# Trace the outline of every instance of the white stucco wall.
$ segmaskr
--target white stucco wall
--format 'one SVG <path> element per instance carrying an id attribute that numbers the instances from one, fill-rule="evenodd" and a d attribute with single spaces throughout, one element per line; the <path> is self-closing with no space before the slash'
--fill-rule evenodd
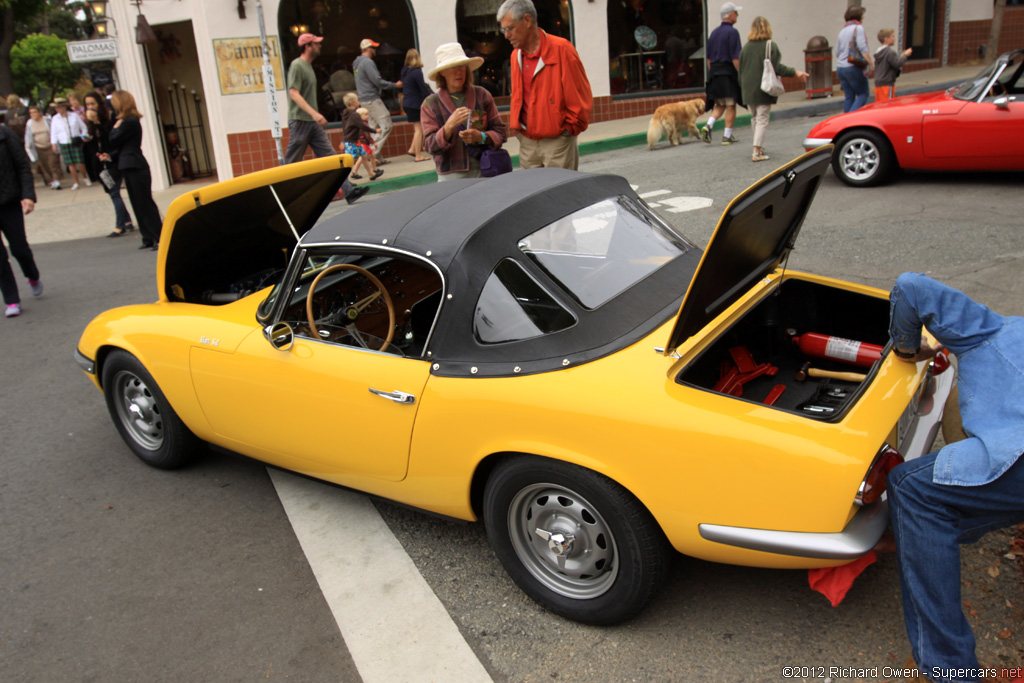
<path id="1" fill-rule="evenodd" d="M 994 5 L 992 0 L 950 0 L 951 4 L 951 11 L 950 20 L 954 22 L 961 21 L 968 21 L 989 20 L 993 18 L 994 14 Z"/>
<path id="2" fill-rule="evenodd" d="M 208 110 L 212 150 L 221 179 L 231 176 L 228 134 L 270 129 L 270 123 L 264 93 L 222 95 L 213 44 L 215 38 L 258 37 L 257 1 L 246 1 L 247 19 L 238 18 L 236 2 L 193 0 L 155 1 L 142 3 L 143 13 L 155 28 L 164 23 L 192 21 L 200 72 Z M 803 70 L 805 45 L 812 36 L 824 35 L 834 49 L 836 36 L 842 27 L 847 0 L 764 0 L 759 3 L 739 1 L 744 6 L 737 25 L 744 42 L 754 16 L 761 14 L 770 20 L 785 63 Z M 570 0 L 574 40 L 589 76 L 595 97 L 609 95 L 607 2 L 616 0 Z M 118 41 L 120 54 L 117 65 L 121 86 L 135 93 L 143 113 L 155 110 L 141 49 L 134 42 L 135 8 L 125 2 L 112 2 L 108 6 L 115 23 L 111 32 Z M 409 0 L 414 14 L 415 40 L 428 70 L 434 63 L 434 50 L 442 43 L 456 41 L 456 0 Z M 867 10 L 864 23 L 872 50 L 877 46 L 874 34 L 882 27 L 899 28 L 900 5 L 906 0 L 863 0 Z M 991 0 L 951 0 L 952 21 L 986 19 L 992 16 Z M 144 152 L 151 161 L 162 159 L 163 151 L 155 116 L 143 120 L 145 129 Z M 281 0 L 264 0 L 262 6 L 267 35 L 277 35 L 277 18 Z M 720 24 L 718 0 L 706 0 L 708 32 Z M 284 82 L 278 82 L 277 99 L 283 127 L 287 126 L 287 99 Z M 168 181 L 163 163 L 153 163 L 154 187 L 167 187 Z M 282 46 L 295 39 L 293 35 L 279 36 Z"/>
<path id="3" fill-rule="evenodd" d="M 766 17 L 772 26 L 774 40 L 780 47 L 784 64 L 804 71 L 804 51 L 810 38 L 819 35 L 824 36 L 834 51 L 838 34 L 844 25 L 843 17 L 847 7 L 847 0 L 817 0 L 813 2 L 796 2 L 788 0 L 770 0 L 763 3 L 738 2 L 744 9 L 736 25 L 745 44 L 753 19 L 760 14 Z M 878 46 L 876 35 L 880 28 L 898 28 L 899 18 L 899 3 L 892 0 L 864 0 L 862 4 L 866 10 L 863 22 L 872 53 Z M 714 16 L 708 18 L 715 21 L 711 28 L 718 25 L 718 8 L 720 3 L 709 2 L 709 8 Z"/>

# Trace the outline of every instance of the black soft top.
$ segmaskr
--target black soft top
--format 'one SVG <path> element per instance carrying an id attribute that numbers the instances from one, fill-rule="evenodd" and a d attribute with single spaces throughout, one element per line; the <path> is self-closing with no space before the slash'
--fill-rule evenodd
<path id="1" fill-rule="evenodd" d="M 547 168 L 511 173 L 491 179 L 454 180 L 411 189 L 359 205 L 314 227 L 302 238 L 301 248 L 344 243 L 398 249 L 416 254 L 435 263 L 444 275 L 447 298 L 429 347 L 436 374 L 485 376 L 526 374 L 572 366 L 602 357 L 644 337 L 669 319 L 678 308 L 701 254 L 697 248 L 689 251 L 593 311 L 580 307 L 517 247 L 519 240 L 563 217 L 605 199 L 625 196 L 640 201 L 625 179 L 609 175 L 594 175 L 561 169 Z M 478 343 L 472 329 L 475 306 L 487 278 L 502 258 L 514 259 L 551 291 L 576 316 L 578 323 L 562 331 L 525 340 L 496 344 Z"/>

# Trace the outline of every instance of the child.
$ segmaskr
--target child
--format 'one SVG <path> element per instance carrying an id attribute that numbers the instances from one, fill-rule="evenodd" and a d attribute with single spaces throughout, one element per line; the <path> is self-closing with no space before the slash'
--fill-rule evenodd
<path id="1" fill-rule="evenodd" d="M 892 47 L 895 43 L 895 31 L 891 29 L 881 29 L 876 36 L 881 44 L 875 54 L 875 101 L 880 102 L 893 98 L 895 80 L 900 74 L 901 70 L 907 59 L 912 53 L 912 49 L 908 48 L 898 55 Z"/>
<path id="2" fill-rule="evenodd" d="M 355 162 L 349 177 L 353 179 L 359 179 L 363 177 L 356 172 L 363 166 L 367 167 L 372 181 L 384 173 L 376 169 L 376 162 L 371 151 L 367 156 L 367 149 L 359 143 L 363 132 L 373 133 L 374 131 L 368 127 L 359 112 L 367 110 L 359 107 L 360 103 L 356 93 L 348 93 L 342 98 L 346 108 L 342 111 L 344 152 L 355 157 Z"/>
<path id="3" fill-rule="evenodd" d="M 376 168 L 378 161 L 376 154 L 376 147 L 371 136 L 375 132 L 380 135 L 381 128 L 374 129 L 369 127 L 368 123 L 369 119 L 369 111 L 365 108 L 359 107 L 356 112 L 362 121 L 363 125 L 360 129 L 359 138 L 359 145 L 365 153 L 363 158 L 364 163 L 370 166 L 371 173 L 370 180 L 376 180 L 379 176 L 383 174 L 383 170 L 379 170 Z"/>

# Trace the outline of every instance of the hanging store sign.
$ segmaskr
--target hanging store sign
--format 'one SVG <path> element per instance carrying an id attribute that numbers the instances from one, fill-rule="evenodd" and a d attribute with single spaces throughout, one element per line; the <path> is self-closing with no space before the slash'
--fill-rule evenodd
<path id="1" fill-rule="evenodd" d="M 74 63 L 111 60 L 117 59 L 118 55 L 116 39 L 97 39 L 99 40 L 75 41 L 66 43 L 69 60 Z"/>
<path id="2" fill-rule="evenodd" d="M 215 39 L 213 44 L 217 62 L 221 93 L 226 95 L 264 92 L 265 86 L 263 54 L 260 36 L 243 38 Z M 279 44 L 276 36 L 268 36 L 267 40 L 270 63 L 273 69 L 275 83 L 284 83 Z"/>

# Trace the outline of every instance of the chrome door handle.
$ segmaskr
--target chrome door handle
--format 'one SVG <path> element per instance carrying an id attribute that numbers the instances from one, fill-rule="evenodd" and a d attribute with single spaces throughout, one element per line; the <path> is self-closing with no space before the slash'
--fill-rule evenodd
<path id="1" fill-rule="evenodd" d="M 397 403 L 406 404 L 411 404 L 415 403 L 415 396 L 408 393 L 399 391 L 387 392 L 375 389 L 371 387 L 369 390 L 372 394 L 388 399 Z"/>

